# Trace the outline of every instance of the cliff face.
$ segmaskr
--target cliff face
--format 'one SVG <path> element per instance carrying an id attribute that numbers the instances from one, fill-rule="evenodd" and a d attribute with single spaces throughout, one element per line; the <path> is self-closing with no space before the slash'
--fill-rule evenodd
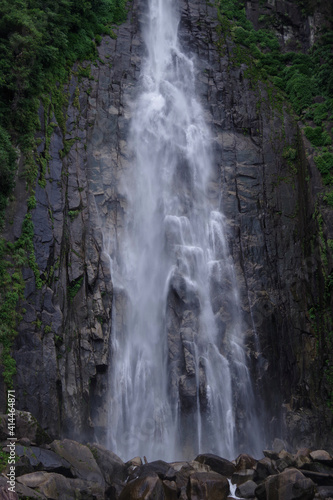
<path id="1" fill-rule="evenodd" d="M 332 215 L 323 209 L 319 218 L 321 177 L 313 161 L 310 145 L 303 135 L 301 125 L 295 122 L 287 105 L 282 105 L 268 87 L 247 78 L 245 65 L 236 66 L 233 61 L 233 44 L 227 40 L 225 44 L 218 26 L 216 8 L 202 0 L 180 1 L 182 15 L 180 29 L 181 42 L 195 57 L 197 69 L 197 89 L 212 132 L 216 170 L 210 194 L 221 207 L 227 219 L 229 243 L 235 262 L 246 328 L 245 336 L 256 382 L 267 416 L 268 435 L 285 437 L 292 445 L 320 445 L 332 419 L 325 404 L 330 390 L 324 376 L 326 329 L 332 325 L 312 316 L 313 304 L 324 304 L 324 272 L 330 272 L 333 266 L 326 240 L 333 237 Z M 100 47 L 100 61 L 91 65 L 91 77 L 82 77 L 74 70 L 70 81 L 64 92 L 68 93 L 68 108 L 64 110 L 67 126 L 63 129 L 49 109 L 40 108 L 42 126 L 40 152 L 46 152 L 46 131 L 51 129 L 48 166 L 45 175 L 45 185 L 36 184 L 36 207 L 31 212 L 35 230 L 34 243 L 36 260 L 44 285 L 38 290 L 33 272 L 26 268 L 23 274 L 26 284 L 23 320 L 19 326 L 14 355 L 17 365 L 15 384 L 18 408 L 31 412 L 51 435 L 90 439 L 104 436 L 107 426 L 110 344 L 113 317 L 122 322 L 124 296 L 113 302 L 111 259 L 115 252 L 118 238 L 121 234 L 126 203 L 121 184 L 121 175 L 129 166 L 129 153 L 126 141 L 131 115 L 131 104 L 135 98 L 144 48 L 139 19 L 144 10 L 144 0 L 132 0 L 127 22 L 118 28 L 116 39 L 105 37 Z M 10 240 L 18 237 L 26 209 L 24 181 L 19 179 L 9 213 L 14 222 L 6 228 L 6 235 Z M 299 26 L 300 40 L 305 47 L 311 43 L 310 21 L 300 24 L 293 13 L 293 26 Z M 257 2 L 247 2 L 247 11 L 256 23 L 259 18 Z M 291 6 L 290 2 L 276 2 L 277 12 L 286 12 Z M 223 313 L 223 303 L 216 307 Z M 271 9 L 273 4 L 269 2 L 265 8 Z"/>

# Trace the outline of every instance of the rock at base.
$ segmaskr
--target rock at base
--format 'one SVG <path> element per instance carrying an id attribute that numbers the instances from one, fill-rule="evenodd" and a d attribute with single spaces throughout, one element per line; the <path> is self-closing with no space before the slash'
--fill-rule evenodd
<path id="1" fill-rule="evenodd" d="M 235 465 L 231 462 L 225 459 L 213 454 L 201 454 L 196 457 L 195 461 L 204 464 L 208 465 L 211 469 L 211 470 L 220 474 L 227 477 L 231 477 L 235 470 Z"/>
<path id="2" fill-rule="evenodd" d="M 229 492 L 229 484 L 227 478 L 215 472 L 196 472 L 191 474 L 187 488 L 187 495 L 190 500 L 226 500 L 228 496 Z"/>
<path id="3" fill-rule="evenodd" d="M 268 477 L 265 482 L 261 484 L 256 488 L 255 493 L 256 497 L 260 500 L 313 500 L 315 493 L 315 485 L 313 481 L 305 477 L 301 472 L 296 469 L 288 469 L 280 474 Z"/>

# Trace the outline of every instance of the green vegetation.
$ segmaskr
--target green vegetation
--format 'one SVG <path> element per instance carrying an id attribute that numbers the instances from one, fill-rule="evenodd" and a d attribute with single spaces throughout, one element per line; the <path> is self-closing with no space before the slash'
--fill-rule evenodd
<path id="1" fill-rule="evenodd" d="M 6 452 L 2 450 L 0 450 L 0 472 L 3 472 L 7 466 L 8 465 L 9 453 Z"/>
<path id="2" fill-rule="evenodd" d="M 243 62 L 250 63 L 251 68 L 258 78 L 264 81 L 269 81 L 286 93 L 296 113 L 306 112 L 316 116 L 317 124 L 320 117 L 326 119 L 333 114 L 333 54 L 331 49 L 333 42 L 333 32 L 324 32 L 321 37 L 308 54 L 297 52 L 282 52 L 278 39 L 273 30 L 274 22 L 264 29 L 255 30 L 252 24 L 246 17 L 244 2 L 240 0 L 217 0 L 219 15 L 224 36 L 229 35 L 238 46 L 244 46 L 243 50 L 236 50 L 236 62 Z M 319 104 L 312 101 L 315 96 L 322 96 L 324 102 Z"/>
<path id="3" fill-rule="evenodd" d="M 73 303 L 74 298 L 78 292 L 82 285 L 83 281 L 83 276 L 75 280 L 69 285 L 68 290 L 68 295 L 71 303 L 72 301 Z"/>
<path id="4" fill-rule="evenodd" d="M 301 43 L 295 43 L 288 45 L 294 47 L 296 51 L 290 51 L 285 47 L 281 48 L 275 31 L 284 21 L 274 12 L 260 16 L 259 22 L 262 29 L 255 30 L 252 24 L 246 17 L 243 0 L 216 0 L 220 24 L 218 30 L 221 37 L 217 45 L 222 56 L 226 49 L 225 43 L 227 39 L 233 42 L 228 44 L 230 61 L 237 66 L 243 65 L 243 74 L 257 94 L 258 109 L 263 100 L 262 91 L 264 87 L 272 108 L 281 110 L 284 103 L 289 102 L 298 120 L 303 122 L 305 135 L 313 147 L 315 163 L 322 176 L 323 183 L 326 188 L 322 196 L 324 203 L 333 208 L 333 151 L 332 142 L 333 100 L 333 32 L 323 29 L 314 46 L 306 53 L 301 52 Z M 319 262 L 316 274 L 316 294 L 311 292 L 311 302 L 307 313 L 312 325 L 312 330 L 317 339 L 318 361 L 324 369 L 321 376 L 327 391 L 327 404 L 333 411 L 333 364 L 332 351 L 333 345 L 332 314 L 333 274 L 329 266 L 333 248 L 332 240 L 326 241 L 323 228 L 323 219 L 320 209 L 321 203 L 319 201 L 313 217 L 317 222 L 318 233 L 313 237 L 319 244 Z M 296 173 L 296 165 L 299 160 L 297 147 L 284 145 L 282 154 L 290 168 L 291 172 Z M 303 16 L 309 15 L 315 4 L 308 0 L 297 0 Z M 273 145 L 277 144 L 275 131 L 272 141 Z M 265 0 L 260 0 L 260 5 L 266 4 Z"/>
<path id="5" fill-rule="evenodd" d="M 278 100 L 290 102 L 294 111 L 305 124 L 304 133 L 316 150 L 315 162 L 323 176 L 324 185 L 332 186 L 331 156 L 333 152 L 332 141 L 333 97 L 333 32 L 323 28 L 320 37 L 308 53 L 282 50 L 274 30 L 281 25 L 281 19 L 277 18 L 276 13 L 261 15 L 259 21 L 263 28 L 256 31 L 251 22 L 247 19 L 243 0 L 216 0 L 220 22 L 219 31 L 222 39 L 230 38 L 234 43 L 231 49 L 231 59 L 236 66 L 245 63 L 247 67 L 243 75 L 250 79 L 252 86 L 256 86 L 259 80 L 265 84 L 270 100 L 274 92 L 274 106 Z M 310 4 L 307 0 L 299 0 L 298 2 L 304 16 L 311 11 Z M 325 195 L 323 199 L 329 206 L 333 206 L 333 193 L 330 189 Z M 222 55 L 224 49 L 220 41 L 219 46 Z M 289 164 L 292 159 L 285 156 Z M 260 107 L 261 97 L 257 100 Z M 300 43 L 297 50 L 301 49 Z M 259 94 L 260 88 L 256 87 Z"/>
<path id="6" fill-rule="evenodd" d="M 0 8 L 0 211 L 5 207 L 7 198 L 13 187 L 17 156 L 13 144 L 18 146 L 27 157 L 27 170 L 34 160 L 28 157 L 34 149 L 34 135 L 39 126 L 38 113 L 41 95 L 48 93 L 51 86 L 56 82 L 64 82 L 73 63 L 78 60 L 97 58 L 96 44 L 100 43 L 102 34 L 113 35 L 112 24 L 122 22 L 126 15 L 125 0 L 60 0 L 56 2 L 49 0 L 2 0 Z M 35 176 L 37 172 L 33 168 Z"/>
<path id="7" fill-rule="evenodd" d="M 322 154 L 315 157 L 315 162 L 318 168 L 322 175 L 324 184 L 329 185 L 333 185 L 333 154 L 329 152 L 323 152 Z"/>
<path id="8" fill-rule="evenodd" d="M 2 0 L 0 7 L 0 231 L 3 224 L 3 216 L 9 196 L 14 186 L 18 152 L 22 152 L 24 157 L 24 173 L 28 190 L 27 213 L 24 219 L 20 238 L 13 244 L 0 238 L 0 343 L 2 347 L 1 358 L 4 380 L 8 388 L 12 388 L 16 367 L 11 351 L 21 317 L 19 312 L 20 304 L 24 299 L 24 282 L 21 269 L 28 266 L 33 270 L 37 288 L 41 288 L 43 284 L 35 257 L 33 244 L 34 230 L 31 211 L 36 207 L 34 188 L 37 179 L 41 188 L 46 186 L 45 176 L 48 166 L 50 141 L 54 129 L 58 124 L 64 136 L 66 131 L 66 116 L 64 112 L 69 97 L 63 90 L 63 86 L 67 81 L 74 62 L 86 59 L 94 60 L 98 56 L 96 45 L 101 44 L 101 34 L 113 36 L 112 25 L 125 19 L 125 0 L 60 0 L 56 2 L 49 0 Z M 91 78 L 90 66 L 85 68 L 79 63 L 77 76 Z M 45 139 L 44 151 L 38 154 L 37 147 L 42 141 L 36 138 L 36 131 L 41 131 Z M 41 130 L 38 112 L 41 102 L 44 110 L 45 130 Z M 78 281 L 70 287 L 71 301 L 83 281 Z M 75 141 L 65 141 L 62 155 L 66 155 Z M 75 92 L 75 104 L 79 109 L 79 93 Z M 47 334 L 50 328 L 46 325 L 44 330 Z M 50 121 L 54 115 L 57 123 Z"/>
<path id="9" fill-rule="evenodd" d="M 304 128 L 304 132 L 306 136 L 313 145 L 317 147 L 326 146 L 331 144 L 332 140 L 327 132 L 323 130 L 323 128 L 318 126 L 318 127 L 313 128 L 308 126 Z"/>

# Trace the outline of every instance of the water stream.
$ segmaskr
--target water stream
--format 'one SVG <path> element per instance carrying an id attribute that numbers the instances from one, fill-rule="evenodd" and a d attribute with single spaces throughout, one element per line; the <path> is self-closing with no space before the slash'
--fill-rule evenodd
<path id="1" fill-rule="evenodd" d="M 234 265 L 229 250 L 226 220 L 215 202 L 211 203 L 208 188 L 212 178 L 211 138 L 195 89 L 196 70 L 193 60 L 183 52 L 178 40 L 179 11 L 174 0 L 149 0 L 144 35 L 148 54 L 142 66 L 140 90 L 132 120 L 129 142 L 134 157 L 129 174 L 123 181 L 128 202 L 125 224 L 117 258 L 112 263 L 114 298 L 110 380 L 110 406 L 108 446 L 125 461 L 136 455 L 146 456 L 149 461 L 156 459 L 170 460 L 193 458 L 200 452 L 211 452 L 230 459 L 235 457 L 246 434 L 256 435 L 257 421 L 254 398 L 242 337 L 243 327 Z"/>

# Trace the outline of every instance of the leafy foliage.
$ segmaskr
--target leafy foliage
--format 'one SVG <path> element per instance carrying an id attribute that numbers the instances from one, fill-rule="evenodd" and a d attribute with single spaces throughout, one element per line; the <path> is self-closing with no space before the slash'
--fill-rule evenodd
<path id="1" fill-rule="evenodd" d="M 64 81 L 69 68 L 76 60 L 93 59 L 98 55 L 94 38 L 100 43 L 100 34 L 112 34 L 111 24 L 123 21 L 125 17 L 125 0 L 59 0 L 55 2 L 50 0 L 2 0 L 0 4 L 0 210 L 5 207 L 7 197 L 13 187 L 16 155 L 11 143 L 11 138 L 18 141 L 20 148 L 25 152 L 31 150 L 31 138 L 39 126 L 38 118 L 39 98 L 47 89 L 49 82 Z"/>
<path id="2" fill-rule="evenodd" d="M 315 162 L 317 166 L 323 177 L 324 184 L 329 185 L 333 185 L 333 154 L 329 152 L 325 152 L 320 155 L 315 157 Z"/>

